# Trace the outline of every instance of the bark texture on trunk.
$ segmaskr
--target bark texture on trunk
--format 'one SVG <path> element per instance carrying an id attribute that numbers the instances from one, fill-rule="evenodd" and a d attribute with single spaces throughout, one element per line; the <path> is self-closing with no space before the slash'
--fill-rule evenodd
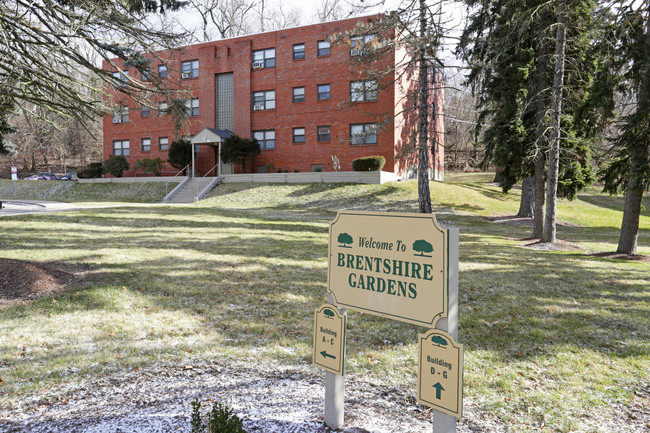
<path id="1" fill-rule="evenodd" d="M 547 60 L 546 49 L 544 43 L 544 35 L 540 32 L 537 39 L 536 48 L 536 71 L 535 86 L 536 92 L 535 99 L 535 120 L 536 124 L 535 139 L 534 174 L 534 194 L 533 225 L 533 232 L 531 238 L 540 240 L 543 234 L 545 191 L 545 149 L 547 148 L 546 133 L 546 118 L 547 102 L 546 93 Z"/>
<path id="2" fill-rule="evenodd" d="M 562 95 L 564 75 L 566 36 L 566 15 L 567 11 L 566 0 L 558 0 L 558 7 L 554 74 L 551 101 L 550 142 L 550 148 L 548 154 L 548 170 L 546 190 L 546 204 L 542 242 L 551 243 L 556 241 L 556 207 L 559 170 L 560 142 L 560 120 L 562 105 Z"/>
<path id="3" fill-rule="evenodd" d="M 533 217 L 534 212 L 535 196 L 535 181 L 534 177 L 530 177 L 523 180 L 522 185 L 522 192 L 521 196 L 519 212 L 517 214 L 518 217 L 524 217 L 528 218 Z"/>
<path id="4" fill-rule="evenodd" d="M 641 205 L 643 197 L 643 188 L 639 188 L 634 180 L 630 179 L 626 190 L 623 216 L 618 246 L 617 253 L 632 255 L 636 255 Z"/>
<path id="5" fill-rule="evenodd" d="M 645 146 L 631 152 L 630 175 L 626 189 L 623 216 L 617 252 L 630 255 L 636 255 L 641 208 L 645 186 L 642 179 L 635 178 L 635 174 L 640 166 L 650 160 L 650 149 L 647 142 Z M 640 84 L 638 95 L 638 105 L 637 110 L 645 109 L 650 103 L 650 59 L 650 25 L 650 21 L 646 21 L 645 36 L 644 34 L 646 60 L 644 66 L 642 80 Z"/>
<path id="6" fill-rule="evenodd" d="M 428 141 L 428 106 L 427 102 L 428 98 L 428 67 L 426 57 L 426 47 L 424 42 L 426 38 L 427 19 L 426 12 L 426 0 L 420 0 L 419 5 L 420 9 L 419 13 L 420 27 L 419 31 L 420 39 L 420 46 L 418 50 L 418 98 L 417 102 L 418 110 L 418 140 L 417 144 L 418 156 L 418 201 L 420 213 L 432 213 L 429 184 L 428 171 L 429 162 Z"/>

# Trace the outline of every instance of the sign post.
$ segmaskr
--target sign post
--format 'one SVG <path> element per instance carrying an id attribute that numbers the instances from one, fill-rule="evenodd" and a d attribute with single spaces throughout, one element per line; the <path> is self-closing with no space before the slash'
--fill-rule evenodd
<path id="1" fill-rule="evenodd" d="M 17 172 L 17 167 L 13 167 L 12 165 L 11 170 L 12 177 L 14 189 L 14 198 L 16 198 L 17 194 L 16 190 Z"/>
<path id="2" fill-rule="evenodd" d="M 430 331 L 419 337 L 418 402 L 434 408 L 433 433 L 456 433 L 456 418 L 462 415 L 463 358 L 462 345 L 458 344 L 458 287 L 459 229 L 442 227 L 433 214 L 380 213 L 340 211 L 330 224 L 328 266 L 328 301 L 341 309 L 343 329 L 334 326 L 338 311 L 333 305 L 323 305 L 316 312 L 314 339 L 314 365 L 326 370 L 325 424 L 336 430 L 343 427 L 345 311 L 350 309 L 428 327 Z M 341 347 L 340 351 L 334 352 L 333 346 Z M 343 364 L 339 367 L 335 362 L 340 359 Z"/>
<path id="3" fill-rule="evenodd" d="M 336 306 L 329 304 L 324 304 L 315 311 L 313 355 L 313 365 L 326 370 L 325 401 L 325 408 L 324 421 L 327 426 L 335 430 L 343 427 L 344 419 L 344 383 L 345 349 L 346 311 L 340 312 Z"/>

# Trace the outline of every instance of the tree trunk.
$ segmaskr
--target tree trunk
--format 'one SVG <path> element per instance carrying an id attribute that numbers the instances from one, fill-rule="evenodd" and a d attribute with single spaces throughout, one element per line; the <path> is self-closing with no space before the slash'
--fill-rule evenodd
<path id="1" fill-rule="evenodd" d="M 638 233 L 641 205 L 643 197 L 643 189 L 631 178 L 628 183 L 625 196 L 625 200 L 623 216 L 618 246 L 617 253 L 632 255 L 636 255 Z"/>
<path id="2" fill-rule="evenodd" d="M 528 218 L 533 216 L 535 200 L 535 181 L 534 177 L 530 177 L 525 179 L 522 183 L 522 192 L 521 196 L 519 212 L 517 214 L 518 217 L 526 217 Z"/>
<path id="3" fill-rule="evenodd" d="M 419 31 L 420 41 L 420 46 L 418 50 L 418 58 L 419 64 L 418 77 L 419 81 L 418 90 L 418 141 L 417 145 L 418 153 L 418 201 L 420 213 L 432 213 L 428 174 L 428 165 L 429 167 L 428 155 L 428 70 L 426 58 L 426 46 L 425 42 L 427 31 L 426 0 L 419 0 L 419 13 L 420 27 Z"/>
<path id="4" fill-rule="evenodd" d="M 564 75 L 566 36 L 566 0 L 558 0 L 558 10 L 555 55 L 555 64 L 551 103 L 550 140 L 550 148 L 548 154 L 548 169 L 546 193 L 546 206 L 544 224 L 544 232 L 542 237 L 542 241 L 548 243 L 556 242 L 556 220 L 557 192 L 559 172 L 560 138 L 561 133 L 560 128 L 560 120 L 562 105 L 562 95 Z"/>
<path id="5" fill-rule="evenodd" d="M 545 190 L 545 149 L 547 148 L 546 135 L 546 112 L 547 108 L 546 97 L 547 88 L 546 84 L 547 68 L 548 61 L 546 53 L 545 39 L 542 31 L 540 31 L 537 38 L 536 45 L 535 111 L 535 120 L 536 124 L 535 139 L 534 174 L 534 199 L 533 222 L 533 231 L 531 237 L 534 239 L 541 239 L 543 234 L 544 218 Z"/>
<path id="6" fill-rule="evenodd" d="M 638 172 L 638 167 L 646 164 L 650 157 L 650 149 L 648 143 L 637 149 L 631 150 L 631 160 L 629 170 L 629 179 L 626 188 L 625 201 L 621 228 L 617 253 L 622 253 L 630 255 L 636 254 L 640 215 L 644 189 L 643 180 L 636 177 Z M 644 38 L 645 62 L 642 69 L 643 73 L 638 93 L 637 106 L 637 112 L 646 108 L 650 102 L 650 60 L 648 60 L 650 53 L 650 22 L 646 20 L 646 25 Z"/>

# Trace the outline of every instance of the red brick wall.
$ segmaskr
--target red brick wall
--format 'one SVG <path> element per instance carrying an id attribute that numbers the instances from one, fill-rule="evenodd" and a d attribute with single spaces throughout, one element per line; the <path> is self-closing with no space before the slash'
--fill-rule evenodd
<path id="1" fill-rule="evenodd" d="M 391 85 L 380 93 L 377 101 L 358 103 L 348 108 L 338 106 L 349 99 L 350 81 L 358 79 L 358 71 L 351 71 L 349 65 L 349 49 L 343 45 L 331 45 L 331 55 L 317 58 L 317 41 L 352 28 L 359 19 L 350 19 L 194 45 L 177 50 L 158 53 L 168 66 L 169 81 L 187 87 L 191 97 L 198 97 L 200 102 L 199 117 L 191 117 L 178 135 L 195 134 L 204 127 L 215 127 L 215 74 L 232 72 L 234 81 L 235 133 L 245 137 L 252 137 L 252 131 L 274 129 L 276 134 L 276 148 L 262 151 L 252 164 L 247 165 L 247 172 L 269 164 L 287 171 L 311 171 L 311 164 L 322 164 L 325 171 L 331 171 L 331 156 L 336 155 L 340 161 L 342 170 L 351 170 L 353 158 L 371 155 L 383 155 L 386 159 L 384 170 L 401 173 L 408 167 L 407 163 L 396 161 L 408 139 L 408 129 L 412 122 L 400 115 L 378 133 L 378 143 L 370 145 L 352 145 L 348 144 L 350 124 L 377 122 L 377 116 L 395 112 L 396 100 L 404 90 Z M 175 138 L 170 116 L 160 116 L 152 109 L 149 119 L 141 119 L 138 105 L 131 102 L 132 109 L 129 124 L 113 124 L 111 115 L 104 118 L 104 159 L 113 154 L 113 140 L 130 139 L 130 162 L 146 157 L 167 160 L 167 151 L 158 151 L 158 137 L 168 136 L 170 143 Z M 252 71 L 252 51 L 274 47 L 276 51 L 276 67 Z M 252 111 L 252 91 L 276 90 L 276 109 Z M 199 173 L 204 173 L 215 164 L 216 151 L 208 146 L 202 146 L 196 158 Z M 180 81 L 180 61 L 199 59 L 199 78 Z M 317 142 L 317 129 L 319 125 L 331 125 L 331 138 L 329 143 Z M 317 85 L 330 83 L 331 100 L 317 101 Z M 306 143 L 292 144 L 293 127 L 305 127 Z M 292 60 L 292 46 L 298 43 L 305 43 L 305 60 Z M 305 103 L 292 103 L 292 87 L 305 87 Z M 140 148 L 141 138 L 151 138 L 151 151 L 143 153 Z M 395 63 L 394 53 L 383 62 Z M 159 61 L 152 62 L 152 69 L 156 72 Z"/>

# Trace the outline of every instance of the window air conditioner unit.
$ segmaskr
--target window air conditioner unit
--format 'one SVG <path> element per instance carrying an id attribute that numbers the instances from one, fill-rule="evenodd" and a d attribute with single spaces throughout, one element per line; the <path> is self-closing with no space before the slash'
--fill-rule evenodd
<path id="1" fill-rule="evenodd" d="M 122 119 L 119 117 L 114 117 L 112 122 L 115 123 L 122 123 Z"/>
<path id="2" fill-rule="evenodd" d="M 264 62 L 262 61 L 256 61 L 254 62 L 253 63 L 253 69 L 259 69 L 264 68 Z"/>
<path id="3" fill-rule="evenodd" d="M 351 56 L 359 56 L 363 55 L 363 51 L 358 49 L 354 49 L 350 51 Z"/>
<path id="4" fill-rule="evenodd" d="M 186 72 L 181 74 L 182 75 L 182 79 L 186 79 L 191 78 L 191 73 L 188 73 Z"/>
<path id="5" fill-rule="evenodd" d="M 253 108 L 256 111 L 260 110 L 264 110 L 264 105 L 262 104 L 255 104 Z"/>

